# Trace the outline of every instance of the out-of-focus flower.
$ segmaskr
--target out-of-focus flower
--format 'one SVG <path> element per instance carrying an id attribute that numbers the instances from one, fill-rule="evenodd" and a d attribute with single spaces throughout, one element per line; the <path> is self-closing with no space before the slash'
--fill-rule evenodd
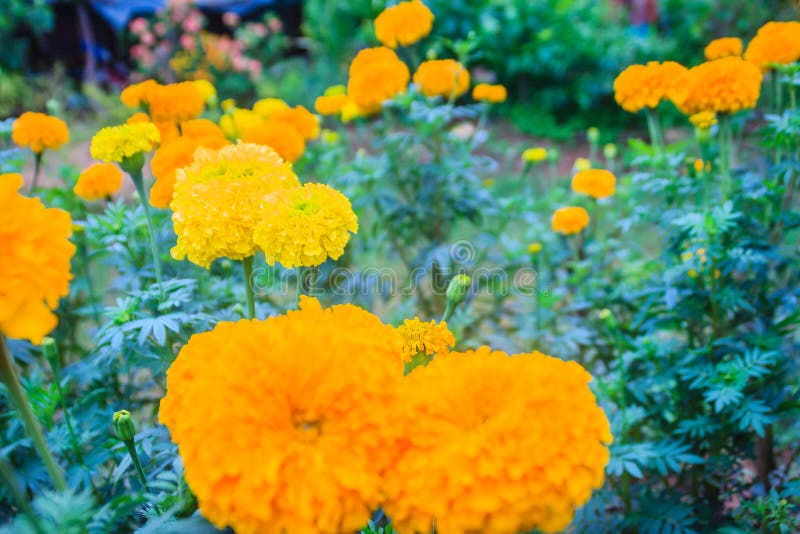
<path id="1" fill-rule="evenodd" d="M 307 140 L 312 140 L 318 138 L 320 131 L 320 122 L 319 117 L 311 112 L 303 106 L 298 106 L 291 108 L 277 109 L 268 115 L 268 119 L 287 123 L 291 125 Z"/>
<path id="2" fill-rule="evenodd" d="M 568 235 L 578 233 L 584 229 L 589 223 L 590 218 L 588 212 L 582 207 L 576 207 L 561 207 L 556 210 L 552 218 L 551 224 L 553 231 Z"/>
<path id="3" fill-rule="evenodd" d="M 673 99 L 673 94 L 680 80 L 687 69 L 678 63 L 669 61 L 662 63 L 652 61 L 644 65 L 631 65 L 619 74 L 613 84 L 615 99 L 620 106 L 628 112 L 635 113 L 645 108 L 656 108 L 663 99 Z"/>
<path id="4" fill-rule="evenodd" d="M 90 149 L 91 156 L 99 161 L 122 163 L 126 158 L 130 158 L 140 153 L 151 151 L 160 141 L 160 133 L 154 124 L 148 123 L 128 124 L 103 128 L 96 133 L 92 139 Z"/>
<path id="5" fill-rule="evenodd" d="M 458 61 L 451 59 L 442 59 L 438 60 L 429 60 L 421 63 L 413 77 L 414 82 L 423 94 L 429 97 L 435 97 L 454 98 L 462 95 L 468 91 L 470 84 L 470 76 L 468 70 Z"/>
<path id="6" fill-rule="evenodd" d="M 94 163 L 82 171 L 73 189 L 76 195 L 88 201 L 93 201 L 109 197 L 119 190 L 122 185 L 123 177 L 122 173 L 118 167 L 112 163 Z"/>
<path id="7" fill-rule="evenodd" d="M 153 80 L 146 80 L 142 82 L 130 85 L 121 91 L 120 98 L 121 102 L 128 107 L 134 108 L 146 105 L 149 99 L 149 94 L 152 89 L 160 84 Z"/>
<path id="8" fill-rule="evenodd" d="M 147 93 L 147 102 L 150 114 L 154 122 L 168 122 L 177 123 L 195 118 L 202 113 L 206 100 L 194 82 L 183 82 L 174 84 L 153 86 Z"/>
<path id="9" fill-rule="evenodd" d="M 714 112 L 704 111 L 691 115 L 689 118 L 690 123 L 698 128 L 703 129 L 709 129 L 712 125 L 717 124 L 716 116 Z"/>
<path id="10" fill-rule="evenodd" d="M 710 61 L 724 57 L 733 56 L 742 56 L 743 44 L 740 38 L 732 37 L 724 37 L 722 38 L 714 39 L 704 49 L 705 58 Z"/>
<path id="11" fill-rule="evenodd" d="M 376 17 L 374 22 L 376 36 L 383 45 L 392 48 L 411 45 L 429 35 L 432 29 L 434 18 L 434 14 L 419 0 L 401 1 L 393 6 L 388 7 Z"/>
<path id="12" fill-rule="evenodd" d="M 357 107 L 359 115 L 368 115 L 378 112 L 384 102 L 406 91 L 410 77 L 409 69 L 398 57 L 392 49 L 385 47 L 375 47 L 361 50 L 352 61 L 349 70 L 347 93 L 350 100 Z"/>
<path id="13" fill-rule="evenodd" d="M 36 112 L 25 112 L 14 121 L 12 127 L 12 139 L 17 145 L 30 148 L 35 154 L 40 154 L 46 149 L 56 150 L 69 141 L 69 131 L 65 122 L 59 118 Z"/>
<path id="14" fill-rule="evenodd" d="M 273 119 L 269 119 L 262 122 L 256 127 L 244 131 L 241 137 L 242 141 L 249 143 L 253 143 L 268 146 L 272 148 L 286 161 L 293 163 L 299 159 L 303 154 L 305 150 L 305 139 L 296 128 L 295 125 L 284 121 Z"/>
<path id="15" fill-rule="evenodd" d="M 591 169 L 592 165 L 591 160 L 583 157 L 579 157 L 574 160 L 573 166 L 574 171 L 582 171 L 586 170 Z"/>
<path id="16" fill-rule="evenodd" d="M 278 98 L 264 98 L 257 101 L 253 106 L 253 111 L 261 117 L 266 119 L 271 117 L 272 113 L 277 112 L 275 111 L 290 109 L 288 103 L 282 99 Z"/>
<path id="17" fill-rule="evenodd" d="M 522 154 L 522 159 L 524 162 L 537 163 L 541 162 L 547 159 L 548 153 L 547 149 L 544 147 L 533 147 L 525 150 Z"/>
<path id="18" fill-rule="evenodd" d="M 590 169 L 580 171 L 574 175 L 571 185 L 574 192 L 585 194 L 597 199 L 605 198 L 613 195 L 615 191 L 616 178 L 610 171 L 602 169 Z"/>
<path id="19" fill-rule="evenodd" d="M 761 91 L 762 73 L 756 65 L 739 57 L 732 56 L 706 62 L 689 70 L 680 78 L 672 100 L 683 113 L 690 115 L 702 112 L 733 113 L 756 106 Z"/>
<path id="20" fill-rule="evenodd" d="M 769 70 L 771 64 L 788 64 L 796 62 L 800 59 L 800 22 L 795 21 L 783 22 L 772 21 L 765 24 L 759 29 L 755 37 L 750 41 L 744 55 L 745 59 L 755 64 L 763 71 Z"/>
<path id="21" fill-rule="evenodd" d="M 492 84 L 481 83 L 476 85 L 473 89 L 472 96 L 475 101 L 484 101 L 492 103 L 501 103 L 505 101 L 507 97 L 507 91 L 504 85 Z"/>
<path id="22" fill-rule="evenodd" d="M 314 106 L 316 111 L 322 115 L 336 115 L 340 113 L 348 101 L 348 97 L 343 94 L 338 95 L 323 95 L 316 98 Z"/>

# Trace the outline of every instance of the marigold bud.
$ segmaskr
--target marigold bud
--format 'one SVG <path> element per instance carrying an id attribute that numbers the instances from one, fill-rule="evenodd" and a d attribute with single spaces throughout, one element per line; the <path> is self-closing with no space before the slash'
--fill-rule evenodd
<path id="1" fill-rule="evenodd" d="M 471 277 L 465 274 L 459 274 L 450 280 L 446 293 L 447 300 L 454 306 L 463 302 L 471 285 Z"/>
<path id="2" fill-rule="evenodd" d="M 600 130 L 596 127 L 589 127 L 587 130 L 587 139 L 590 144 L 595 145 L 599 144 L 600 134 Z"/>
<path id="3" fill-rule="evenodd" d="M 604 146 L 603 151 L 604 157 L 609 160 L 615 159 L 618 153 L 617 146 L 613 143 L 609 143 Z"/>
<path id="4" fill-rule="evenodd" d="M 58 360 L 58 348 L 56 343 L 54 339 L 50 337 L 44 337 L 41 344 L 42 352 L 46 359 L 51 363 Z"/>
<path id="5" fill-rule="evenodd" d="M 132 441 L 134 438 L 136 433 L 134 423 L 130 412 L 126 410 L 121 410 L 113 413 L 113 423 L 116 434 L 119 439 L 124 442 Z"/>

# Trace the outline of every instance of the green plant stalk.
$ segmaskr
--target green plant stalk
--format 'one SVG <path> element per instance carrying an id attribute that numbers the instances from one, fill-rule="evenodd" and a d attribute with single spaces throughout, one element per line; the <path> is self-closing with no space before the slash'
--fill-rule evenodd
<path id="1" fill-rule="evenodd" d="M 253 264 L 253 256 L 249 256 L 241 260 L 243 271 L 248 317 L 250 319 L 254 319 L 256 315 L 255 312 L 255 297 L 254 290 L 252 286 Z"/>
<path id="2" fill-rule="evenodd" d="M 665 155 L 665 148 L 663 145 L 663 139 L 660 130 L 659 122 L 654 108 L 646 107 L 646 117 L 652 146 L 656 155 L 660 162 L 663 162 Z"/>
<path id="3" fill-rule="evenodd" d="M 19 509 L 26 515 L 35 531 L 39 534 L 46 534 L 47 532 L 39 522 L 37 517 L 28 503 L 24 492 L 17 484 L 14 475 L 13 468 L 5 458 L 0 458 L 0 476 L 4 481 Z"/>
<path id="4" fill-rule="evenodd" d="M 98 300 L 93 281 L 90 274 L 88 248 L 86 241 L 86 237 L 83 233 L 78 239 L 78 251 L 83 273 L 85 277 L 87 286 L 87 290 L 92 310 L 93 318 L 99 328 L 101 325 L 100 314 L 97 305 Z"/>
<path id="5" fill-rule="evenodd" d="M 61 383 L 60 366 L 57 350 L 54 357 L 48 359 L 53 375 L 54 380 L 59 394 L 59 403 L 64 414 L 64 420 L 70 436 L 71 443 L 76 459 L 81 466 L 85 467 L 79 441 L 75 433 L 67 407 L 65 397 L 65 393 Z"/>
<path id="6" fill-rule="evenodd" d="M 452 302 L 452 301 L 448 299 L 446 305 L 445 309 L 441 317 L 440 322 L 445 322 L 449 320 L 452 316 L 455 310 L 456 306 Z"/>
<path id="7" fill-rule="evenodd" d="M 40 175 L 43 157 L 43 151 L 34 154 L 34 171 L 30 188 L 29 194 L 33 194 L 38 184 L 38 180 Z"/>
<path id="8" fill-rule="evenodd" d="M 540 268 L 540 261 L 539 257 L 541 253 L 537 253 L 533 256 L 533 260 L 532 262 L 536 277 L 535 284 L 534 296 L 535 312 L 534 310 L 535 318 L 535 326 L 537 334 L 541 331 L 541 286 L 539 282 Z"/>
<path id="9" fill-rule="evenodd" d="M 27 432 L 31 439 L 34 447 L 43 461 L 56 489 L 60 491 L 65 491 L 67 487 L 63 472 L 53 456 L 47 445 L 42 429 L 32 410 L 30 402 L 15 370 L 11 355 L 4 336 L 0 334 L 0 378 L 6 385 L 9 397 L 25 427 Z"/>
<path id="10" fill-rule="evenodd" d="M 135 440 L 124 440 L 123 442 L 131 458 L 136 470 L 141 483 L 145 490 L 149 492 L 150 490 L 135 447 Z"/>
<path id="11" fill-rule="evenodd" d="M 721 113 L 719 117 L 720 135 L 719 133 L 720 155 L 720 164 L 722 176 L 722 182 L 721 186 L 722 192 L 722 203 L 727 201 L 731 192 L 731 158 L 732 154 L 731 117 L 729 113 Z"/>
<path id="12" fill-rule="evenodd" d="M 149 204 L 147 193 L 144 187 L 144 182 L 141 169 L 132 172 L 129 171 L 138 193 L 144 210 L 147 222 L 151 252 L 154 264 L 156 280 L 160 289 L 162 299 L 165 297 L 157 242 L 157 237 Z"/>

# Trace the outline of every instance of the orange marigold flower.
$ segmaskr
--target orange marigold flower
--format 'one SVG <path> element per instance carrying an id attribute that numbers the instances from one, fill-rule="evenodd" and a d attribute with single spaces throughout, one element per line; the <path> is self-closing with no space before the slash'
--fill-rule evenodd
<path id="1" fill-rule="evenodd" d="M 772 21 L 765 24 L 759 29 L 756 35 L 750 42 L 744 54 L 745 59 L 755 64 L 764 71 L 768 70 L 771 64 L 789 64 L 800 60 L 800 22 L 795 21 L 783 22 Z"/>
<path id="2" fill-rule="evenodd" d="M 130 117 L 126 120 L 126 124 L 137 124 L 146 123 L 150 122 L 150 118 L 146 113 L 142 112 L 136 112 Z"/>
<path id="3" fill-rule="evenodd" d="M 451 353 L 411 372 L 401 385 L 398 424 L 404 431 L 408 446 L 389 470 L 385 482 L 387 499 L 383 506 L 398 532 L 429 532 L 434 523 L 438 533 L 459 534 L 482 532 L 559 532 L 569 525 L 576 509 L 587 502 L 593 490 L 602 486 L 609 453 L 606 445 L 612 441 L 608 420 L 588 386 L 591 376 L 579 365 L 536 352 L 511 356 L 482 347 L 476 351 Z"/>
<path id="4" fill-rule="evenodd" d="M 120 95 L 120 99 L 125 106 L 133 108 L 143 106 L 147 104 L 149 100 L 149 92 L 154 88 L 160 85 L 159 83 L 151 79 L 139 83 L 133 84 L 123 89 Z"/>
<path id="5" fill-rule="evenodd" d="M 578 233 L 584 229 L 588 224 L 590 220 L 589 214 L 584 207 L 562 207 L 556 210 L 552 218 L 551 225 L 553 230 L 565 234 L 573 234 Z"/>
<path id="6" fill-rule="evenodd" d="M 705 58 L 710 61 L 712 60 L 730 56 L 742 56 L 743 46 L 742 40 L 736 37 L 724 37 L 722 38 L 714 39 L 704 49 Z"/>
<path id="7" fill-rule="evenodd" d="M 297 106 L 293 108 L 278 109 L 269 114 L 269 119 L 290 124 L 303 136 L 305 140 L 309 140 L 316 139 L 320 133 L 320 122 L 319 117 L 311 112 L 303 106 Z"/>
<path id="8" fill-rule="evenodd" d="M 38 198 L 28 198 L 18 193 L 18 189 L 24 184 L 20 174 L 0 174 L 0 248 L 4 257 L 0 263 L 0 333 L 11 338 L 27 339 L 37 345 L 57 324 L 58 320 L 53 311 L 57 308 L 60 298 L 67 295 L 69 282 L 72 278 L 69 266 L 76 247 L 69 241 L 72 230 L 72 222 L 69 214 L 61 209 L 46 208 Z"/>
<path id="9" fill-rule="evenodd" d="M 340 113 L 349 100 L 346 94 L 339 94 L 337 95 L 323 95 L 316 98 L 315 103 L 315 110 L 322 115 L 335 115 Z"/>
<path id="10" fill-rule="evenodd" d="M 387 47 L 394 48 L 413 44 L 429 35 L 433 27 L 434 15 L 428 7 L 419 0 L 402 1 L 394 6 L 388 7 L 377 16 L 374 22 L 376 36 L 381 43 Z"/>
<path id="11" fill-rule="evenodd" d="M 755 107 L 759 98 L 763 73 L 754 64 L 739 57 L 732 56 L 706 62 L 691 69 L 679 79 L 678 89 L 674 92 L 673 101 L 680 110 L 687 115 L 691 115 L 702 112 L 731 113 Z"/>
<path id="12" fill-rule="evenodd" d="M 396 331 L 373 314 L 349 304 L 323 309 L 315 298 L 301 297 L 300 310 L 267 319 L 219 323 L 212 331 L 194 335 L 182 349 L 167 373 L 167 394 L 161 402 L 159 420 L 167 426 L 184 462 L 186 480 L 197 498 L 201 514 L 218 527 L 231 526 L 238 534 L 313 532 L 325 534 L 355 532 L 366 525 L 372 512 L 380 505 L 382 474 L 396 455 L 394 430 L 386 421 L 391 417 L 399 381 L 403 379 L 396 360 L 402 343 Z"/>
<path id="13" fill-rule="evenodd" d="M 280 120 L 269 119 L 262 122 L 259 126 L 247 129 L 243 133 L 241 137 L 242 141 L 249 143 L 253 143 L 268 146 L 272 148 L 286 161 L 293 163 L 299 159 L 303 154 L 305 150 L 305 140 L 292 123 L 285 122 Z"/>
<path id="14" fill-rule="evenodd" d="M 64 144 L 69 141 L 69 131 L 66 123 L 59 118 L 36 112 L 25 112 L 16 119 L 12 126 L 12 139 L 17 145 L 30 148 L 34 153 L 39 154 L 46 149 L 57 149 Z"/>
<path id="15" fill-rule="evenodd" d="M 177 170 L 191 164 L 195 153 L 198 148 L 218 149 L 230 143 L 223 135 L 213 135 L 198 137 L 193 137 L 184 135 L 161 145 L 155 152 L 151 162 L 151 168 L 155 181 L 151 189 L 149 201 L 152 206 L 159 208 L 168 208 L 172 199 Z"/>
<path id="16" fill-rule="evenodd" d="M 177 123 L 195 118 L 203 111 L 205 104 L 204 97 L 193 82 L 189 81 L 174 84 L 153 86 L 149 91 L 147 95 L 150 114 L 154 122 L 166 122 Z"/>
<path id="17" fill-rule="evenodd" d="M 181 123 L 180 128 L 181 135 L 184 137 L 193 137 L 197 138 L 210 137 L 218 137 L 222 139 L 226 138 L 225 134 L 219 126 L 213 122 L 207 119 L 192 119 Z"/>
<path id="18" fill-rule="evenodd" d="M 490 84 L 482 83 L 477 85 L 473 89 L 472 96 L 475 101 L 486 101 L 492 103 L 501 103 L 505 101 L 507 97 L 507 90 L 504 85 L 496 84 Z"/>
<path id="19" fill-rule="evenodd" d="M 429 356 L 448 354 L 455 343 L 454 335 L 448 330 L 446 322 L 437 323 L 434 319 L 428 322 L 421 322 L 417 316 L 412 319 L 405 319 L 402 325 L 398 326 L 398 331 L 403 339 L 402 355 L 403 361 L 410 362 L 415 355 L 422 353 Z"/>
<path id="20" fill-rule="evenodd" d="M 88 201 L 92 201 L 109 197 L 119 190 L 122 186 L 123 176 L 119 168 L 114 163 L 94 163 L 82 171 L 73 189 L 76 195 Z"/>
<path id="21" fill-rule="evenodd" d="M 678 81 L 688 69 L 677 63 L 669 61 L 662 63 L 653 61 L 643 65 L 631 65 L 619 74 L 615 80 L 613 86 L 616 102 L 626 111 L 635 113 L 646 107 L 655 109 L 663 99 L 672 99 Z"/>
<path id="22" fill-rule="evenodd" d="M 467 92 L 470 85 L 470 76 L 468 70 L 458 61 L 450 59 L 424 61 L 419 66 L 413 77 L 413 81 L 424 95 L 431 97 L 441 96 L 447 99 L 460 96 Z"/>
<path id="23" fill-rule="evenodd" d="M 360 115 L 369 115 L 379 111 L 383 103 L 406 91 L 410 77 L 409 69 L 398 57 L 392 49 L 385 47 L 375 47 L 361 50 L 352 61 L 349 70 L 349 77 L 347 91 L 350 103 L 356 106 Z"/>
<path id="24" fill-rule="evenodd" d="M 172 256 L 179 260 L 184 258 L 207 269 L 213 260 L 222 257 L 239 260 L 253 256 L 258 249 L 253 239 L 253 232 L 260 222 L 265 197 L 277 190 L 301 185 L 289 165 L 274 150 L 267 146 L 245 143 L 223 147 L 217 150 L 201 148 L 196 151 L 191 165 L 178 170 L 171 205 L 173 223 L 178 242 L 171 250 Z"/>
<path id="25" fill-rule="evenodd" d="M 616 179 L 614 174 L 607 170 L 601 169 L 589 169 L 580 171 L 574 175 L 571 185 L 573 191 L 591 196 L 598 199 L 612 196 L 615 192 Z"/>
<path id="26" fill-rule="evenodd" d="M 159 122 L 154 122 L 155 125 L 159 131 L 161 139 L 161 142 L 168 142 L 178 138 L 181 135 L 176 124 L 176 123 L 168 121 L 163 121 Z"/>

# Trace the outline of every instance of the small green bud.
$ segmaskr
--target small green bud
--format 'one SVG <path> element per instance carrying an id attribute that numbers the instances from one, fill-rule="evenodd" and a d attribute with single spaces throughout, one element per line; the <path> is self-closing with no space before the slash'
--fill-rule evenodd
<path id="1" fill-rule="evenodd" d="M 587 129 L 587 139 L 590 144 L 595 145 L 599 144 L 600 134 L 600 130 L 596 127 L 591 127 Z"/>
<path id="2" fill-rule="evenodd" d="M 603 151 L 604 157 L 608 160 L 613 160 L 617 157 L 618 151 L 617 146 L 613 143 L 609 143 L 604 146 Z"/>
<path id="3" fill-rule="evenodd" d="M 113 423 L 117 437 L 124 442 L 132 441 L 134 438 L 136 433 L 133 420 L 129 411 L 125 410 L 121 410 L 113 413 Z"/>
<path id="4" fill-rule="evenodd" d="M 695 136 L 699 143 L 704 144 L 708 144 L 711 139 L 711 132 L 710 128 L 703 128 L 695 127 Z"/>
<path id="5" fill-rule="evenodd" d="M 557 162 L 561 159 L 561 154 L 560 150 L 556 147 L 551 147 L 547 152 L 547 157 L 548 161 L 553 162 Z"/>
<path id="6" fill-rule="evenodd" d="M 471 285 L 471 277 L 465 274 L 459 274 L 450 280 L 446 293 L 447 300 L 454 306 L 463 302 Z"/>
<path id="7" fill-rule="evenodd" d="M 42 351 L 48 362 L 58 361 L 58 348 L 56 343 L 54 339 L 50 337 L 44 337 L 41 344 Z"/>
<path id="8" fill-rule="evenodd" d="M 73 233 L 77 235 L 82 234 L 85 232 L 85 227 L 83 224 L 79 223 L 73 223 L 72 228 Z"/>

